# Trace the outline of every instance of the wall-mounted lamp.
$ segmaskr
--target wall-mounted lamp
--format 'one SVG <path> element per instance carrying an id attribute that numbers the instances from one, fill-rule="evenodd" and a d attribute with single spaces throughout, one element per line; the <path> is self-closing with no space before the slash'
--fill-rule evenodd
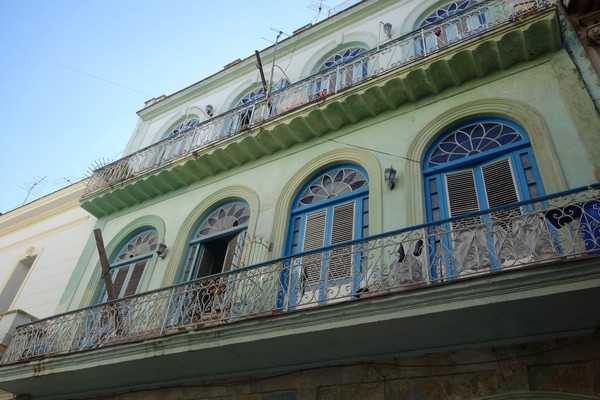
<path id="1" fill-rule="evenodd" d="M 381 22 L 383 26 L 383 30 L 386 35 L 389 38 L 387 39 L 391 39 L 392 37 L 391 30 L 392 32 L 392 24 L 390 23 L 385 23 Z"/>
<path id="2" fill-rule="evenodd" d="M 164 243 L 160 243 L 157 248 L 156 250 L 156 254 L 162 259 L 164 259 L 166 255 L 167 247 L 168 246 Z"/>
<path id="3" fill-rule="evenodd" d="M 213 116 L 214 112 L 213 106 L 209 104 L 205 107 L 205 111 L 208 116 L 211 117 Z"/>
<path id="4" fill-rule="evenodd" d="M 387 168 L 386 168 L 384 172 L 384 180 L 387 184 L 389 189 L 393 190 L 395 186 L 395 179 L 396 173 L 397 171 L 391 166 Z"/>

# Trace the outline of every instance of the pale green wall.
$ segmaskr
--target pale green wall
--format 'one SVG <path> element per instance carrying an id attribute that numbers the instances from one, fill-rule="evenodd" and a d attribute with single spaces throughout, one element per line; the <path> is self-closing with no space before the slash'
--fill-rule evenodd
<path id="1" fill-rule="evenodd" d="M 445 127 L 470 117 L 499 116 L 513 119 L 522 125 L 529 133 L 546 192 L 550 193 L 594 182 L 594 166 L 600 162 L 600 146 L 597 139 L 600 126 L 588 96 L 580 83 L 574 67 L 564 50 L 448 90 L 437 96 L 428 98 L 347 127 L 328 135 L 233 169 L 188 187 L 100 220 L 99 225 L 104 224 L 103 233 L 109 249 L 139 221 L 151 216 L 165 224 L 159 230 L 161 239 L 170 247 L 165 260 L 152 259 L 151 267 L 144 278 L 142 289 L 148 290 L 174 283 L 185 252 L 189 235 L 199 218 L 216 204 L 230 198 L 242 198 L 249 203 L 252 213 L 249 229 L 250 234 L 260 235 L 275 244 L 269 258 L 282 257 L 290 203 L 297 189 L 319 169 L 337 162 L 349 161 L 359 164 L 368 171 L 371 184 L 370 199 L 371 234 L 403 228 L 424 222 L 424 213 L 420 162 L 428 146 Z M 69 287 L 63 303 L 69 310 L 90 304 L 98 287 L 100 273 L 95 251 L 86 251 L 82 256 L 75 275 L 81 276 L 81 285 Z M 398 171 L 396 190 L 389 191 L 382 181 L 382 170 L 392 164 Z"/>

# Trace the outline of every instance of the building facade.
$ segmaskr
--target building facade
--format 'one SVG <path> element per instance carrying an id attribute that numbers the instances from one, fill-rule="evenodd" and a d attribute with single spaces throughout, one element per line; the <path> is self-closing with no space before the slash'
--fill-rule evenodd
<path id="1" fill-rule="evenodd" d="M 594 4 L 579 5 L 538 0 L 436 1 L 370 0 L 356 3 L 258 53 L 225 66 L 223 70 L 173 94 L 147 101 L 122 159 L 94 172 L 80 200 L 81 207 L 94 216 L 104 239 L 110 281 L 107 288 L 91 231 L 53 316 L 21 327 L 1 360 L 0 388 L 27 398 L 101 398 L 277 399 L 600 398 L 600 348 L 598 338 L 600 283 L 599 173 L 600 155 L 599 85 L 594 60 L 572 23 L 594 13 Z"/>

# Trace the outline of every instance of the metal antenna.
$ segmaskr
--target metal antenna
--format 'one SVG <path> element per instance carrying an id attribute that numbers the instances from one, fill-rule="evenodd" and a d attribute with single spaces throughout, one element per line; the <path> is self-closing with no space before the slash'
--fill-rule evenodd
<path id="1" fill-rule="evenodd" d="M 310 9 L 317 12 L 317 13 L 314 19 L 313 18 L 313 23 L 316 23 L 321 15 L 326 15 L 325 9 L 329 10 L 331 6 L 325 5 L 323 4 L 324 0 L 313 0 L 309 6 L 306 7 Z"/>
<path id="2" fill-rule="evenodd" d="M 22 205 L 26 204 L 29 197 L 33 194 L 37 194 L 38 191 L 46 184 L 46 180 L 47 176 L 41 177 L 37 175 L 28 182 L 23 185 L 18 187 L 28 192 Z"/>
<path id="3" fill-rule="evenodd" d="M 267 91 L 266 97 L 268 98 L 271 91 L 272 91 L 273 79 L 274 70 L 275 66 L 276 58 L 277 47 L 279 42 L 279 39 L 282 34 L 288 36 L 288 37 L 292 36 L 280 30 L 271 27 L 270 29 L 278 33 L 276 37 L 276 39 L 273 52 L 273 59 L 270 77 L 269 82 L 268 93 Z"/>
<path id="4" fill-rule="evenodd" d="M 73 179 L 75 179 L 75 176 L 66 176 L 68 177 L 63 177 L 53 182 L 54 184 L 63 183 L 63 181 L 68 183 L 69 184 L 73 184 Z"/>

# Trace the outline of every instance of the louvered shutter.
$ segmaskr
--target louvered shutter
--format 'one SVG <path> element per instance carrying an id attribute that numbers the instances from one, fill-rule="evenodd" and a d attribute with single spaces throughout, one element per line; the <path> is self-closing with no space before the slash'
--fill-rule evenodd
<path id="1" fill-rule="evenodd" d="M 355 206 L 355 202 L 351 202 L 335 206 L 333 209 L 332 232 L 331 237 L 331 245 L 333 245 L 352 240 L 354 238 Z M 352 246 L 343 246 L 343 247 L 332 250 L 328 267 L 328 280 L 344 278 L 351 276 L 352 268 Z"/>
<path id="2" fill-rule="evenodd" d="M 519 201 L 519 199 L 510 163 L 508 158 L 482 166 L 482 170 L 489 209 L 508 204 L 514 203 Z"/>
<path id="3" fill-rule="evenodd" d="M 327 210 L 323 209 L 307 214 L 303 245 L 302 251 L 308 251 L 323 247 L 325 244 L 325 231 L 327 215 Z M 320 253 L 304 256 L 302 261 L 304 268 L 303 274 L 307 284 L 315 284 L 320 281 L 321 273 L 321 268 L 322 254 Z"/>
<path id="4" fill-rule="evenodd" d="M 449 210 L 450 217 L 454 217 L 478 211 L 480 210 L 477 194 L 473 170 L 467 170 L 448 174 L 446 176 L 447 193 L 449 205 Z M 453 222 L 452 224 L 454 229 L 458 229 L 475 225 L 480 223 L 480 217 L 476 217 Z"/>
<path id="5" fill-rule="evenodd" d="M 126 284 L 124 294 L 123 292 L 123 297 L 132 295 L 136 293 L 142 276 L 147 262 L 147 260 L 144 260 L 135 264 L 132 271 Z"/>
<path id="6" fill-rule="evenodd" d="M 482 165 L 482 171 L 486 196 L 489 208 L 497 207 L 513 203 L 518 202 L 519 198 L 509 159 L 505 158 L 486 165 Z M 521 214 L 519 206 L 502 210 L 491 213 L 492 219 L 496 221 L 500 221 L 509 222 L 514 217 Z M 509 228 L 509 225 L 505 225 L 504 228 Z"/>
<path id="7" fill-rule="evenodd" d="M 451 217 L 459 216 L 473 212 L 479 211 L 479 206 L 473 172 L 472 169 L 460 172 L 448 174 L 446 176 L 447 191 L 449 204 L 449 212 Z"/>
<path id="8" fill-rule="evenodd" d="M 113 291 L 116 297 L 118 298 L 122 297 L 121 292 L 128 275 L 130 266 L 125 266 L 120 268 L 113 272 Z"/>

